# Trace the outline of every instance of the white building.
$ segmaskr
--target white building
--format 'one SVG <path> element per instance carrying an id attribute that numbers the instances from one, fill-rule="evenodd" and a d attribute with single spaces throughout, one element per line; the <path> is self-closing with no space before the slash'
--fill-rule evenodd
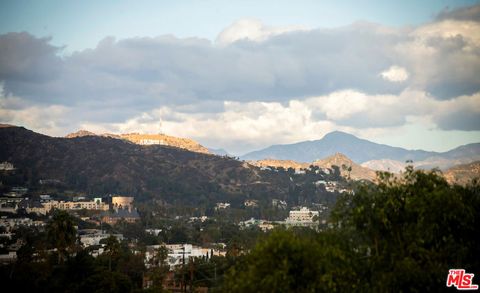
<path id="1" fill-rule="evenodd" d="M 103 233 L 102 231 L 93 229 L 92 231 L 85 231 L 85 234 L 83 234 L 79 235 L 80 241 L 84 247 L 87 247 L 95 245 L 100 245 L 100 241 L 109 237 L 112 236 L 116 237 L 118 241 L 122 241 L 123 239 L 123 235 L 121 234 L 111 234 Z"/>
<path id="2" fill-rule="evenodd" d="M 216 249 L 213 249 L 195 246 L 191 244 L 166 244 L 165 247 L 168 251 L 167 264 L 172 268 L 183 264 L 183 260 L 185 260 L 185 264 L 187 264 L 191 258 L 207 258 L 211 257 L 211 254 L 218 256 L 224 256 L 225 253 Z M 150 264 L 157 251 L 162 245 L 152 245 L 147 247 L 145 255 L 145 263 Z"/>
<path id="3" fill-rule="evenodd" d="M 198 221 L 203 223 L 204 222 L 208 220 L 208 217 L 206 216 L 201 216 L 199 217 L 191 217 L 189 218 L 189 222 L 196 222 Z"/>
<path id="4" fill-rule="evenodd" d="M 103 203 L 100 199 L 96 199 L 92 201 L 79 201 L 75 202 L 71 201 L 47 201 L 41 204 L 49 211 L 52 209 L 69 210 L 79 210 L 83 209 L 92 210 L 105 210 L 103 211 L 109 210 L 109 206 L 107 203 Z"/>
<path id="5" fill-rule="evenodd" d="M 312 211 L 305 207 L 303 207 L 299 210 L 293 210 L 289 212 L 289 216 L 286 220 L 287 223 L 304 222 L 313 222 L 313 219 L 316 215 L 316 217 L 320 216 L 318 211 Z"/>
<path id="6" fill-rule="evenodd" d="M 244 205 L 247 207 L 258 207 L 258 202 L 257 200 L 253 200 L 249 199 L 244 201 Z"/>
<path id="7" fill-rule="evenodd" d="M 44 215 L 54 209 L 65 210 L 80 210 L 84 209 L 89 210 L 98 210 L 105 211 L 109 210 L 109 204 L 102 202 L 101 198 L 96 198 L 92 201 L 63 201 L 49 200 L 35 201 L 27 199 L 19 203 L 19 207 L 24 208 L 27 213 L 34 213 Z"/>
<path id="8" fill-rule="evenodd" d="M 229 207 L 230 207 L 230 203 L 217 203 L 215 209 L 217 210 L 221 209 L 225 209 Z"/>
<path id="9" fill-rule="evenodd" d="M 295 174 L 300 175 L 306 174 L 306 170 L 302 169 L 295 169 Z"/>
<path id="10" fill-rule="evenodd" d="M 2 217 L 0 220 L 0 227 L 4 227 L 5 228 L 7 232 L 15 229 L 21 226 L 37 226 L 41 225 L 38 223 L 44 223 L 40 221 L 33 221 L 32 219 L 28 218 L 12 218 Z"/>
<path id="11" fill-rule="evenodd" d="M 283 200 L 277 199 L 272 199 L 272 206 L 277 208 L 286 209 L 287 207 L 287 202 Z"/>
<path id="12" fill-rule="evenodd" d="M 158 236 L 162 231 L 162 229 L 145 229 L 145 231 L 146 233 L 151 235 Z"/>
<path id="13" fill-rule="evenodd" d="M 10 171 L 15 169 L 13 164 L 10 163 L 5 161 L 5 162 L 0 163 L 0 170 L 6 171 Z"/>

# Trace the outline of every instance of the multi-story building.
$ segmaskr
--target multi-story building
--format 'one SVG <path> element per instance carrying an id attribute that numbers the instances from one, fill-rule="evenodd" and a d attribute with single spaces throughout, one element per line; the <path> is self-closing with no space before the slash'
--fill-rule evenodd
<path id="1" fill-rule="evenodd" d="M 35 201 L 30 199 L 26 199 L 19 204 L 19 207 L 24 208 L 29 213 L 35 213 L 44 215 L 54 209 L 65 210 L 80 210 L 84 209 L 89 210 L 95 210 L 108 211 L 110 206 L 106 203 L 102 202 L 101 198 L 96 198 L 92 201 L 61 201 L 51 200 Z"/>
<path id="2" fill-rule="evenodd" d="M 286 220 L 287 224 L 289 222 L 313 222 L 315 215 L 316 217 L 320 216 L 318 211 L 312 211 L 305 207 L 303 207 L 299 210 L 293 210 L 289 212 L 289 216 Z"/>

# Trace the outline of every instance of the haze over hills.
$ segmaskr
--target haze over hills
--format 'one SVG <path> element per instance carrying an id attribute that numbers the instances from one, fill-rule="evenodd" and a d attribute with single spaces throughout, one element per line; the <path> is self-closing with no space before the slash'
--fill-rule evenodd
<path id="1" fill-rule="evenodd" d="M 124 139 L 137 144 L 144 145 L 164 145 L 176 147 L 185 149 L 190 151 L 208 154 L 211 152 L 205 147 L 201 145 L 197 142 L 191 139 L 187 138 L 181 138 L 167 135 L 163 134 L 142 134 L 138 133 L 116 134 L 111 134 L 107 133 L 99 135 L 89 131 L 85 130 L 81 130 L 69 134 L 64 137 L 71 138 L 89 136 L 97 136 L 110 137 L 115 138 Z"/>
<path id="2" fill-rule="evenodd" d="M 374 170 L 379 171 L 386 171 L 394 173 L 398 173 L 404 170 L 407 164 L 407 163 L 394 160 L 386 159 L 382 159 L 378 160 L 372 160 L 362 163 L 361 166 Z"/>
<path id="3" fill-rule="evenodd" d="M 226 150 L 222 148 L 216 149 L 212 148 L 208 148 L 208 151 L 212 154 L 222 156 L 230 156 L 230 155 Z"/>
<path id="4" fill-rule="evenodd" d="M 282 160 L 293 160 L 299 162 L 310 162 L 333 155 L 338 152 L 344 154 L 353 161 L 360 164 L 368 161 L 377 160 L 391 160 L 403 163 L 408 160 L 419 163 L 419 167 L 427 168 L 438 167 L 447 168 L 456 164 L 463 163 L 468 163 L 476 160 L 480 160 L 480 143 L 464 145 L 443 153 L 420 150 L 412 150 L 380 144 L 361 139 L 353 135 L 339 131 L 335 131 L 328 134 L 319 140 L 299 142 L 299 143 L 280 145 L 274 145 L 261 150 L 251 152 L 241 156 L 241 159 L 248 160 L 261 160 L 267 158 Z"/>

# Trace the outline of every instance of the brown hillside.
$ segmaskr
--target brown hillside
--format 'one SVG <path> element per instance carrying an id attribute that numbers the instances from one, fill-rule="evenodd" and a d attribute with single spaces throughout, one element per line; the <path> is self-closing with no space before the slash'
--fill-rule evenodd
<path id="1" fill-rule="evenodd" d="M 334 155 L 321 160 L 314 161 L 312 164 L 323 168 L 332 168 L 333 165 L 339 167 L 342 176 L 349 177 L 354 180 L 361 180 L 363 179 L 373 181 L 376 179 L 376 173 L 372 170 L 361 166 L 355 163 L 346 156 L 340 153 L 337 153 Z M 351 171 L 347 171 L 349 167 L 351 167 Z"/>
<path id="2" fill-rule="evenodd" d="M 450 183 L 454 183 L 462 185 L 465 185 L 469 183 L 474 179 L 480 179 L 480 160 L 472 163 L 455 166 L 445 171 L 443 174 L 446 180 Z"/>
<path id="3" fill-rule="evenodd" d="M 185 138 L 181 138 L 170 136 L 163 134 L 148 134 L 131 133 L 127 134 L 121 134 L 120 137 L 124 139 L 128 140 L 134 143 L 142 145 L 166 145 L 180 148 L 200 153 L 210 154 L 207 148 L 204 147 L 195 141 L 191 139 Z"/>
<path id="4" fill-rule="evenodd" d="M 175 137 L 162 134 L 141 134 L 137 133 L 119 134 L 120 135 L 107 133 L 99 135 L 89 131 L 85 130 L 81 130 L 69 134 L 64 137 L 69 138 L 73 138 L 89 136 L 99 136 L 111 138 L 122 139 L 127 140 L 133 143 L 141 145 L 163 145 L 175 147 L 199 153 L 210 154 L 209 150 L 192 139 Z"/>
<path id="5" fill-rule="evenodd" d="M 65 138 L 73 138 L 80 137 L 90 136 L 94 136 L 98 135 L 94 133 L 86 130 L 79 130 L 79 131 L 72 133 L 66 135 Z"/>
<path id="6" fill-rule="evenodd" d="M 263 159 L 265 160 L 249 161 L 247 162 L 250 164 L 259 167 L 273 167 L 277 168 L 278 167 L 282 167 L 286 169 L 291 168 L 296 169 L 307 168 L 311 165 L 307 163 L 301 163 L 291 160 L 285 160 L 267 159 Z"/>
<path id="7" fill-rule="evenodd" d="M 254 199 L 268 198 L 272 196 L 283 197 L 287 195 L 290 185 L 287 175 L 274 172 L 259 172 L 258 168 L 230 158 L 208 155 L 168 146 L 156 145 L 145 147 L 122 140 L 99 136 L 86 136 L 73 139 L 51 137 L 39 134 L 21 127 L 0 128 L 0 162 L 7 161 L 15 165 L 19 176 L 25 179 L 31 186 L 35 186 L 42 179 L 54 179 L 75 190 L 93 194 L 128 194 L 140 199 L 158 198 L 170 202 L 182 202 L 192 204 L 224 200 L 243 204 L 243 199 L 247 196 Z"/>

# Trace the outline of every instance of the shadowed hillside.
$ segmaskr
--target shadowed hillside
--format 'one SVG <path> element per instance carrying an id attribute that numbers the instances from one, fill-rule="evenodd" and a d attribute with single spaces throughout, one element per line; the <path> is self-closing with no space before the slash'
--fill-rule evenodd
<path id="1" fill-rule="evenodd" d="M 142 146 L 123 140 L 108 137 L 90 136 L 71 138 L 55 138 L 39 134 L 21 127 L 5 127 L 0 129 L 0 161 L 7 161 L 14 164 L 17 169 L 31 185 L 38 184 L 40 179 L 52 179 L 57 180 L 76 190 L 96 194 L 119 193 L 133 195 L 140 199 L 157 198 L 172 201 L 193 203 L 208 200 L 227 199 L 233 202 L 241 200 L 246 197 L 261 198 L 274 194 L 278 197 L 284 196 L 288 190 L 289 181 L 278 173 L 261 171 L 257 168 L 235 160 L 212 155 L 190 152 L 182 149 L 160 145 Z"/>

